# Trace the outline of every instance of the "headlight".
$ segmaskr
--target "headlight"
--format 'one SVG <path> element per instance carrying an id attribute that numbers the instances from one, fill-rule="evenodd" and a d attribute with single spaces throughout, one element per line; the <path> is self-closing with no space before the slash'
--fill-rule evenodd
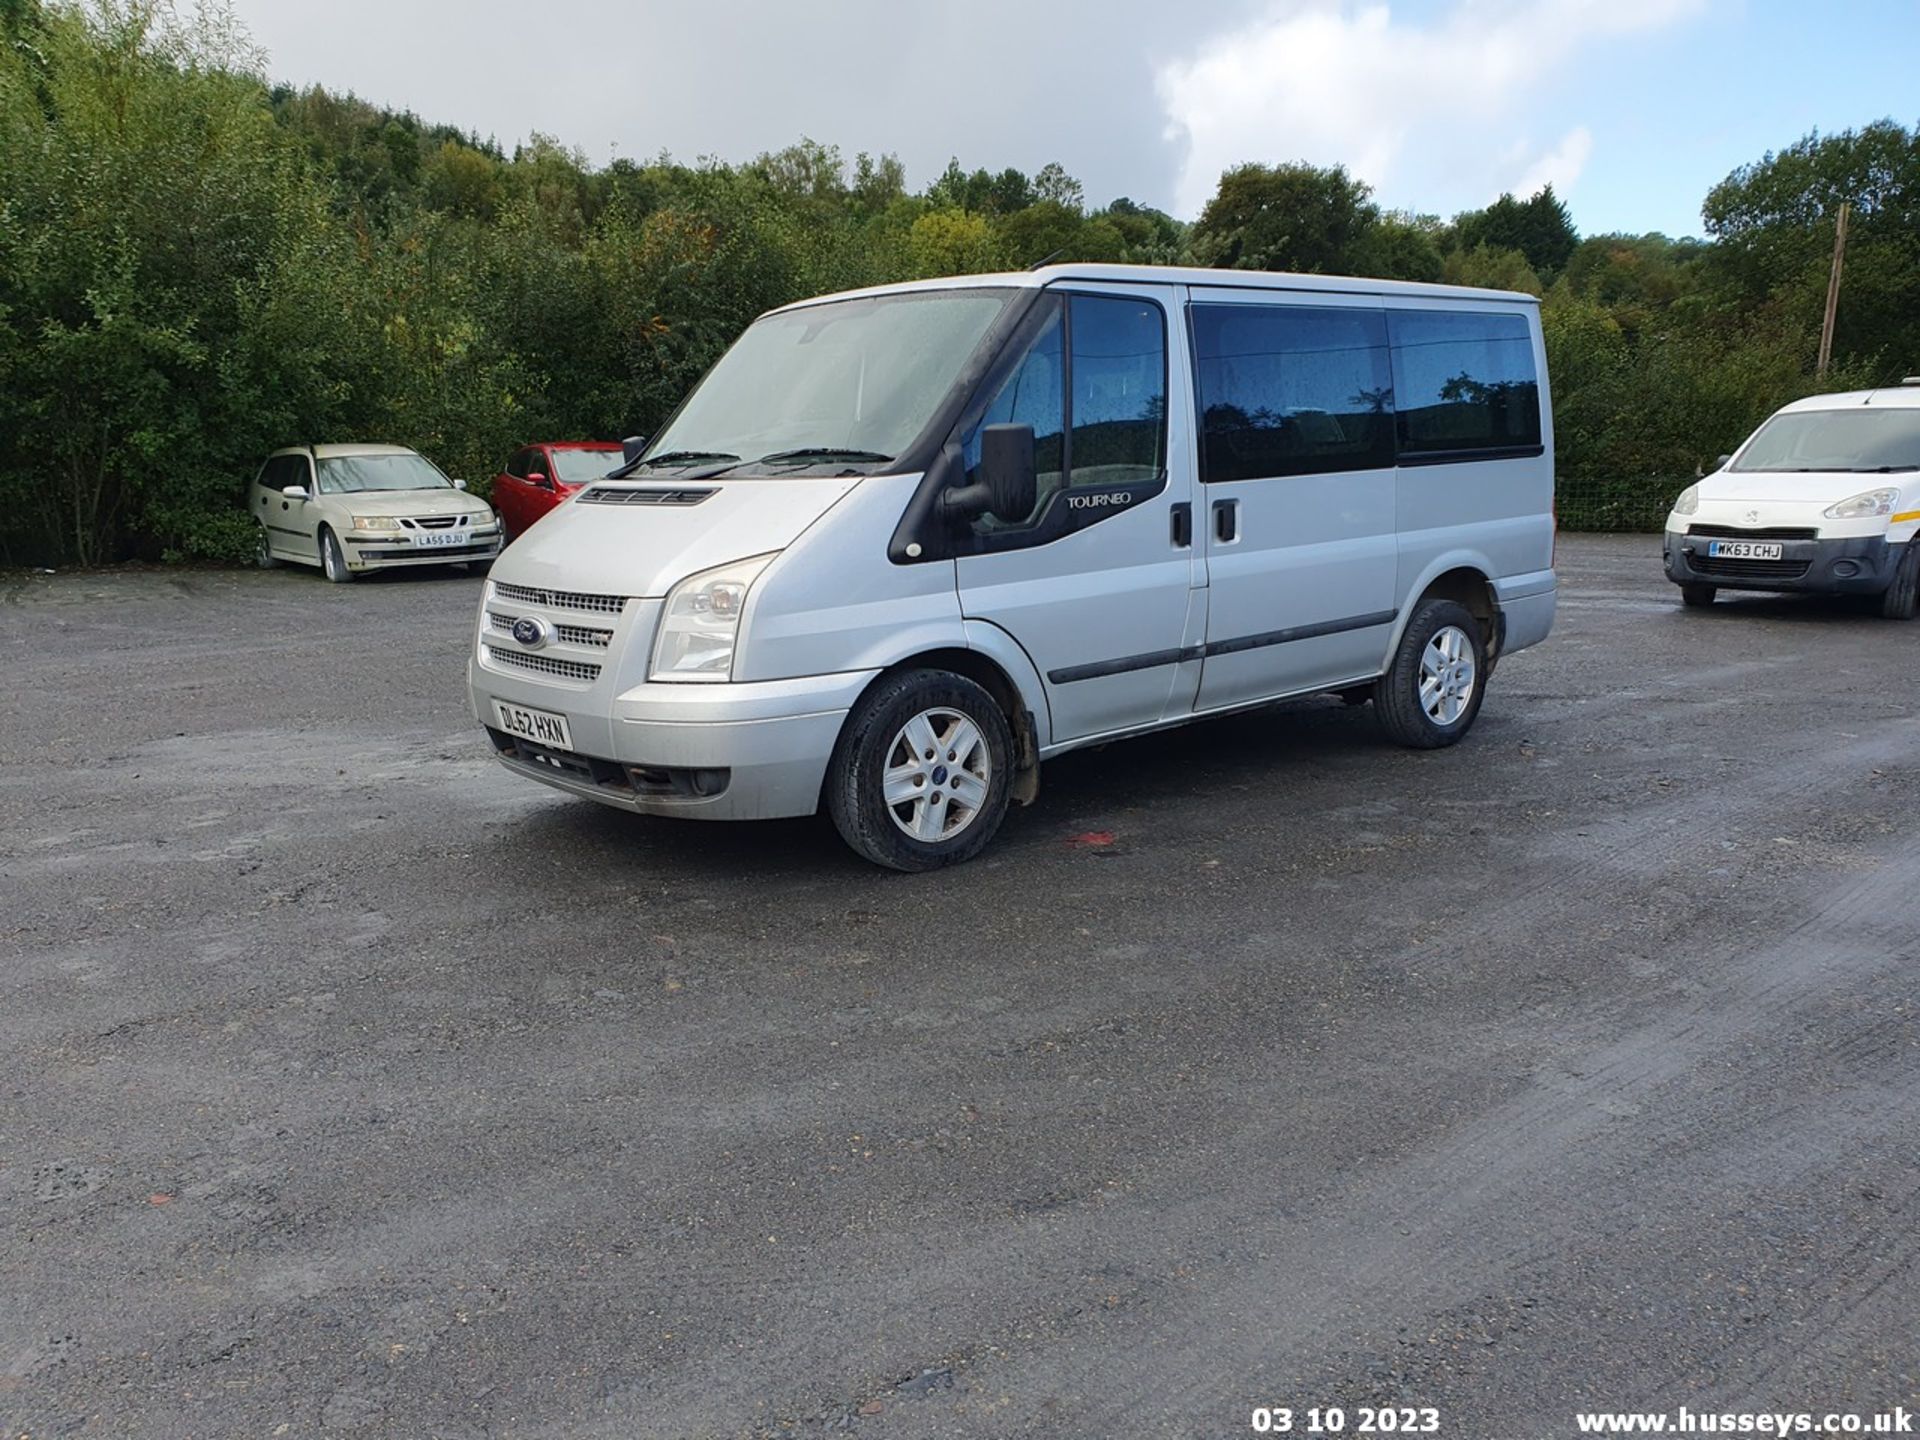
<path id="1" fill-rule="evenodd" d="M 1680 515 L 1692 515 L 1697 513 L 1699 504 L 1699 485 L 1692 485 L 1683 490 L 1675 502 L 1673 508 L 1673 513 Z"/>
<path id="2" fill-rule="evenodd" d="M 351 517 L 353 528 L 364 530 L 397 530 L 401 528 L 399 521 L 396 517 L 383 515 L 369 516 L 356 516 Z"/>
<path id="3" fill-rule="evenodd" d="M 1826 517 L 1838 519 L 1852 519 L 1891 514 L 1900 492 L 1897 488 L 1883 488 L 1864 492 L 1848 498 L 1829 507 L 1823 512 Z"/>
<path id="4" fill-rule="evenodd" d="M 668 595 L 650 667 L 650 681 L 724 682 L 730 678 L 741 616 L 752 583 L 775 555 L 766 554 L 697 573 L 678 583 Z"/>

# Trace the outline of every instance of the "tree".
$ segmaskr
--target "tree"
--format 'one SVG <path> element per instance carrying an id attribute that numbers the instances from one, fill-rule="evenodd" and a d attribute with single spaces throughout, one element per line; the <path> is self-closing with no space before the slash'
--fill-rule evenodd
<path id="1" fill-rule="evenodd" d="M 1566 206 L 1547 185 L 1524 203 L 1505 193 L 1486 210 L 1461 214 L 1453 223 L 1454 246 L 1465 251 L 1480 248 L 1517 250 L 1524 255 L 1530 268 L 1541 278 L 1550 280 L 1567 264 L 1579 239 Z"/>
<path id="2" fill-rule="evenodd" d="M 1084 193 L 1081 182 L 1069 175 L 1058 162 L 1050 162 L 1037 173 L 1032 182 L 1032 194 L 1036 203 L 1054 203 L 1078 214 L 1084 207 Z"/>
<path id="3" fill-rule="evenodd" d="M 908 245 L 909 261 L 914 277 L 924 277 L 982 272 L 998 268 L 999 254 L 993 231 L 985 217 L 950 208 L 930 211 L 915 221 L 911 228 Z"/>
<path id="4" fill-rule="evenodd" d="M 1383 215 L 1379 221 L 1365 230 L 1348 253 L 1354 275 L 1413 281 L 1432 282 L 1442 279 L 1443 257 L 1429 228 L 1401 215 Z"/>
<path id="5" fill-rule="evenodd" d="M 1200 264 L 1237 268 L 1314 273 L 1349 272 L 1355 246 L 1380 217 L 1367 185 L 1350 177 L 1343 167 L 1320 168 L 1302 162 L 1270 166 L 1250 162 L 1223 173 L 1218 189 L 1190 231 L 1194 256 Z"/>
<path id="6" fill-rule="evenodd" d="M 1842 202 L 1850 205 L 1848 249 L 1836 329 L 1835 354 L 1878 361 L 1877 373 L 1890 378 L 1920 362 L 1920 133 L 1885 120 L 1832 135 L 1810 134 L 1786 149 L 1735 171 L 1709 192 L 1702 210 L 1705 228 L 1715 241 L 1707 261 L 1707 276 L 1725 303 L 1752 308 L 1770 297 L 1804 293 L 1822 287 L 1833 246 L 1836 214 Z M 1817 341 L 1818 311 L 1802 340 L 1810 354 Z"/>
<path id="7" fill-rule="evenodd" d="M 1525 292 L 1536 296 L 1542 294 L 1543 286 L 1522 251 L 1481 245 L 1471 250 L 1455 250 L 1445 258 L 1440 279 L 1449 284 Z"/>

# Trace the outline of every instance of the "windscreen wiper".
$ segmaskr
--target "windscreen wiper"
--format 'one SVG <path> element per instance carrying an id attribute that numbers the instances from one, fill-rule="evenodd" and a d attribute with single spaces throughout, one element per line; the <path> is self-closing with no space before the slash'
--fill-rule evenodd
<path id="1" fill-rule="evenodd" d="M 732 462 L 738 461 L 740 457 L 726 452 L 708 452 L 688 450 L 661 453 L 651 457 L 637 457 L 607 471 L 602 479 L 623 479 L 631 477 L 641 469 L 661 465 L 672 466 L 721 461 Z"/>
<path id="2" fill-rule="evenodd" d="M 806 447 L 773 453 L 760 457 L 760 463 L 827 461 L 837 460 L 872 463 L 885 463 L 894 460 L 894 456 L 867 450 L 835 447 Z"/>
<path id="3" fill-rule="evenodd" d="M 638 463 L 646 468 L 663 465 L 679 465 L 715 461 L 737 461 L 742 457 L 728 452 L 709 452 L 693 450 L 679 450 L 646 457 Z"/>

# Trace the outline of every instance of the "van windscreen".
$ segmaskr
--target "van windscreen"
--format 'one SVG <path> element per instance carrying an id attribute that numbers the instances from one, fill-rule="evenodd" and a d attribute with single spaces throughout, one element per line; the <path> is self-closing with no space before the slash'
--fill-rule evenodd
<path id="1" fill-rule="evenodd" d="M 821 464 L 874 472 L 909 448 L 926 427 L 1011 297 L 1006 290 L 958 288 L 834 301 L 764 316 L 749 327 L 706 375 L 648 450 L 668 465 L 678 456 L 707 460 L 730 457 L 749 465 L 776 456 L 775 473 Z"/>
<path id="2" fill-rule="evenodd" d="M 1782 471 L 1881 473 L 1920 469 L 1920 408 L 1860 406 L 1845 409 L 1800 411 L 1777 414 L 1766 422 L 1729 468 L 1736 472 Z"/>

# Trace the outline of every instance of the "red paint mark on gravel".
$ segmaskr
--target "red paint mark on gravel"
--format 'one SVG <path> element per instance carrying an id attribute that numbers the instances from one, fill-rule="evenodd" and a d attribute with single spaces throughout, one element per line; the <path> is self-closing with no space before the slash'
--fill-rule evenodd
<path id="1" fill-rule="evenodd" d="M 156 1193 L 149 1196 L 149 1204 L 155 1206 L 163 1206 L 170 1203 L 174 1197 L 170 1194 Z"/>
<path id="2" fill-rule="evenodd" d="M 1068 843 L 1079 848 L 1103 848 L 1115 844 L 1116 837 L 1113 832 L 1101 831 L 1089 831 L 1070 837 Z"/>

